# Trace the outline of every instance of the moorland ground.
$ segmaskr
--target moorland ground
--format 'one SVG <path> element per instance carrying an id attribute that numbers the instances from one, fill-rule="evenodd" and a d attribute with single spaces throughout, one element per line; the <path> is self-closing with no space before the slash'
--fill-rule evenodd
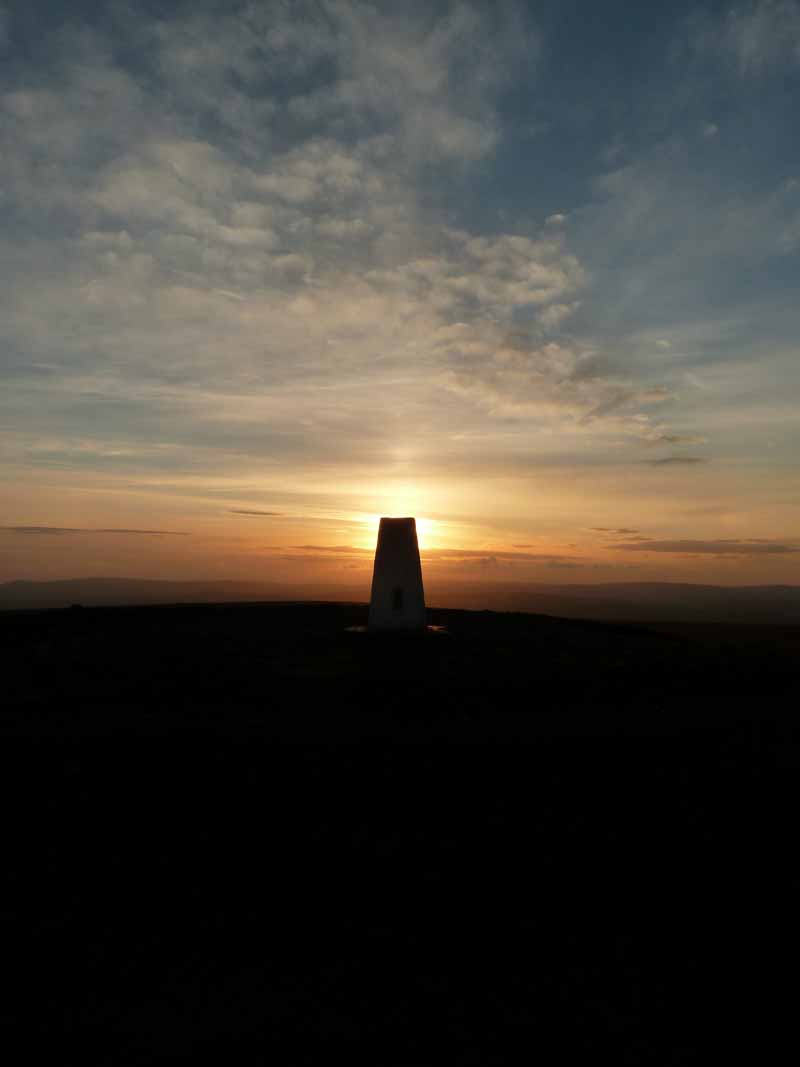
<path id="1" fill-rule="evenodd" d="M 363 604 L 239 604 L 2 613 L 0 625 L 5 700 L 0 718 L 5 802 L 4 968 L 13 981 L 1 1015 L 26 1038 L 26 1063 L 57 1050 L 59 1063 L 116 1065 L 191 1062 L 318 1064 L 342 1057 L 363 1064 L 578 1062 L 604 1054 L 631 1064 L 704 1064 L 747 1047 L 764 1052 L 793 1012 L 791 985 L 774 979 L 790 956 L 790 903 L 795 888 L 798 627 L 596 623 L 529 615 L 431 611 L 442 632 L 400 638 L 363 634 Z"/>

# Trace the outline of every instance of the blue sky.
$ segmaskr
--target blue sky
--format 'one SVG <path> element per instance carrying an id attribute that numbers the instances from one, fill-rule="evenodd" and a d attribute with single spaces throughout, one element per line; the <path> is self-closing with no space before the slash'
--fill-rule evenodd
<path id="1" fill-rule="evenodd" d="M 800 6 L 791 0 L 741 4 L 443 3 L 132 3 L 0 3 L 0 439 L 3 578 L 101 573 L 275 575 L 349 575 L 374 536 L 375 516 L 410 511 L 424 518 L 431 565 L 467 577 L 475 560 L 494 559 L 494 577 L 547 579 L 558 566 L 578 581 L 660 577 L 734 581 L 795 581 L 800 543 L 797 484 L 800 207 L 800 150 L 795 118 L 800 90 Z M 181 530 L 180 549 L 152 534 L 107 534 L 110 529 Z M 48 527 L 66 531 L 49 539 L 23 532 Z"/>

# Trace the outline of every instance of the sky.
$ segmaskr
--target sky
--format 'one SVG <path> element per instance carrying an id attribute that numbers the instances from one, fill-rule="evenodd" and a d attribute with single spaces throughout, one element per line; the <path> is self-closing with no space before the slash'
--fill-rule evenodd
<path id="1" fill-rule="evenodd" d="M 96 576 L 345 582 L 367 591 L 379 515 L 416 515 L 427 580 L 583 583 L 656 580 L 740 584 L 800 583 L 800 302 L 800 2 L 773 0 L 752 3 L 486 2 L 117 2 L 0 2 L 0 581 Z"/>

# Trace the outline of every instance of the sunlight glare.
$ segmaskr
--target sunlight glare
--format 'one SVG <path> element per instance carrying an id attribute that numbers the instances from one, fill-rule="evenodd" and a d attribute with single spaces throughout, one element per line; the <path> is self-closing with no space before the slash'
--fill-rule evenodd
<path id="1" fill-rule="evenodd" d="M 389 517 L 415 517 L 419 547 L 423 550 L 434 547 L 436 540 L 436 524 L 435 520 L 422 516 L 414 516 L 412 512 L 391 510 L 385 513 Z M 355 516 L 355 519 L 361 523 L 363 532 L 359 537 L 359 547 L 374 549 L 376 545 L 379 525 L 381 516 L 376 514 Z"/>

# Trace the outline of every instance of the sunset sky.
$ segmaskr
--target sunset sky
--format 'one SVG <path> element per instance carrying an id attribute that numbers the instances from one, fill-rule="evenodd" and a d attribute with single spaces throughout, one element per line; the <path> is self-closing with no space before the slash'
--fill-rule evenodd
<path id="1" fill-rule="evenodd" d="M 787 0 L 739 4 L 574 2 L 366 3 L 350 0 L 217 2 L 0 2 L 0 581 L 75 577 L 234 578 L 368 585 L 379 515 L 417 516 L 426 579 L 573 583 L 657 580 L 732 584 L 800 582 L 800 4 Z"/>

